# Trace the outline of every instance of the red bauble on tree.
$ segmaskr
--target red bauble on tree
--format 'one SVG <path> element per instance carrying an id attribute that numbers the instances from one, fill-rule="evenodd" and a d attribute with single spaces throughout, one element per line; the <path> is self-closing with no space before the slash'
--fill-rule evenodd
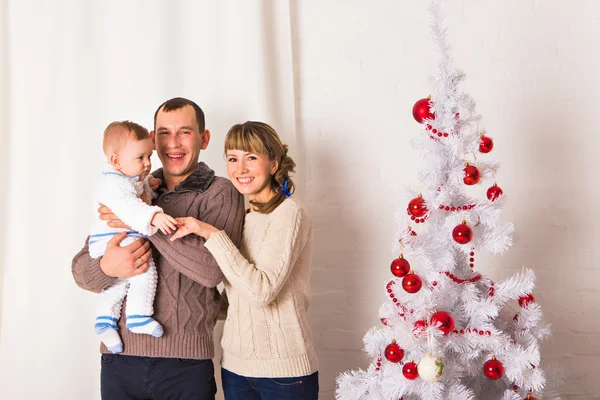
<path id="1" fill-rule="evenodd" d="M 412 199 L 409 203 L 408 208 L 408 212 L 413 216 L 416 218 L 420 218 L 424 216 L 427 212 L 428 210 L 427 206 L 421 195 L 420 195 L 416 198 Z"/>
<path id="2" fill-rule="evenodd" d="M 421 124 L 426 118 L 431 120 L 435 118 L 435 114 L 431 112 L 430 98 L 425 98 L 417 101 L 414 105 L 412 111 L 414 119 Z"/>
<path id="3" fill-rule="evenodd" d="M 495 184 L 489 188 L 488 189 L 486 194 L 488 199 L 493 202 L 494 201 L 500 197 L 503 193 L 503 191 L 500 187 Z"/>
<path id="4" fill-rule="evenodd" d="M 483 372 L 486 377 L 492 380 L 496 380 L 501 378 L 504 374 L 504 368 L 503 364 L 494 357 L 492 359 L 485 362 L 483 368 Z"/>
<path id="5" fill-rule="evenodd" d="M 413 332 L 414 335 L 417 336 L 425 334 L 428 324 L 425 318 L 424 320 L 419 320 L 414 323 Z"/>
<path id="6" fill-rule="evenodd" d="M 414 380 L 419 376 L 418 373 L 417 364 L 412 361 L 405 364 L 402 369 L 402 372 L 405 378 L 409 380 Z"/>
<path id="7" fill-rule="evenodd" d="M 537 398 L 533 397 L 531 393 L 530 392 L 524 400 L 537 400 Z"/>
<path id="8" fill-rule="evenodd" d="M 462 223 L 458 225 L 453 229 L 452 236 L 455 241 L 460 244 L 465 244 L 469 243 L 472 239 L 472 231 L 470 227 L 466 223 L 464 220 Z"/>
<path id="9" fill-rule="evenodd" d="M 518 304 L 519 302 L 519 306 L 523 307 L 527 307 L 530 303 L 535 303 L 535 297 L 531 294 L 530 294 L 523 296 L 519 297 Z"/>
<path id="10" fill-rule="evenodd" d="M 464 176 L 463 180 L 466 185 L 474 185 L 478 183 L 480 179 L 480 173 L 478 169 L 474 166 L 470 165 L 466 164 L 468 165 L 464 168 Z"/>
<path id="11" fill-rule="evenodd" d="M 430 326 L 437 326 L 445 334 L 443 335 L 448 335 L 454 328 L 454 319 L 448 312 L 440 311 L 433 314 L 430 321 Z"/>
<path id="12" fill-rule="evenodd" d="M 480 138 L 479 151 L 482 153 L 488 153 L 492 151 L 494 145 L 493 142 L 492 138 L 485 136 L 482 134 Z"/>
<path id="13" fill-rule="evenodd" d="M 407 275 L 410 271 L 410 266 L 409 262 L 405 259 L 403 257 L 401 253 L 400 257 L 392 261 L 390 268 L 393 275 L 397 277 L 403 277 Z"/>
<path id="14" fill-rule="evenodd" d="M 411 271 L 410 273 L 403 278 L 402 285 L 403 289 L 407 292 L 412 294 L 416 293 L 421 289 L 422 285 L 422 281 L 420 277 Z"/>
<path id="15" fill-rule="evenodd" d="M 397 363 L 401 361 L 404 355 L 404 350 L 396 343 L 395 339 L 394 339 L 391 344 L 388 345 L 385 349 L 385 356 L 387 360 L 393 363 Z"/>

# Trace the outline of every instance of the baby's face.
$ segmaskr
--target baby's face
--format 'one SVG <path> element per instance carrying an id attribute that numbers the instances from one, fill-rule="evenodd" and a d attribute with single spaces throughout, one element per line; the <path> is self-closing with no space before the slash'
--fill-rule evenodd
<path id="1" fill-rule="evenodd" d="M 124 175 L 131 176 L 139 175 L 139 179 L 142 180 L 150 173 L 151 167 L 151 162 L 150 158 L 153 152 L 154 146 L 151 138 L 140 140 L 130 139 L 119 153 L 119 165 L 114 167 Z"/>

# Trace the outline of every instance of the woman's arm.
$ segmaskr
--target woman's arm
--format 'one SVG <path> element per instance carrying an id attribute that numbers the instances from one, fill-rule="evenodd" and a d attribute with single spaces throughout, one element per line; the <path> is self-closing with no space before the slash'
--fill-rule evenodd
<path id="1" fill-rule="evenodd" d="M 205 235 L 209 237 L 204 245 L 211 252 L 230 284 L 246 296 L 248 301 L 261 305 L 269 304 L 274 300 L 285 284 L 299 256 L 306 245 L 312 228 L 310 218 L 304 210 L 293 207 L 285 207 L 271 223 L 263 241 L 255 263 L 251 263 L 243 256 L 227 234 L 199 221 L 190 221 L 185 225 L 191 233 Z"/>

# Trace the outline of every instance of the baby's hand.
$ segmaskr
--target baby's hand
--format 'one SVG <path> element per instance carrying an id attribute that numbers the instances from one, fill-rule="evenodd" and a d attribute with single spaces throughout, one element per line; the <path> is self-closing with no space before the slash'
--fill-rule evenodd
<path id="1" fill-rule="evenodd" d="M 158 178 L 156 178 L 151 175 L 150 174 L 148 181 L 148 183 L 150 187 L 153 191 L 156 191 L 162 182 L 162 180 Z"/>
<path id="2" fill-rule="evenodd" d="M 160 229 L 163 234 L 169 234 L 177 229 L 176 227 L 177 221 L 172 217 L 162 212 L 157 212 L 153 217 L 151 221 L 151 225 Z"/>

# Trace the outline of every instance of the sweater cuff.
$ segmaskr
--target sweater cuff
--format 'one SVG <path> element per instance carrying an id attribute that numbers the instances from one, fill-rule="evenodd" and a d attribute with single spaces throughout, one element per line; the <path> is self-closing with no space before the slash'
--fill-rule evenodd
<path id="1" fill-rule="evenodd" d="M 204 245 L 215 257 L 215 253 L 219 252 L 222 253 L 230 253 L 238 249 L 237 248 L 225 231 L 221 230 L 221 231 L 211 235 Z"/>
<path id="2" fill-rule="evenodd" d="M 95 259 L 89 264 L 87 273 L 85 275 L 89 277 L 89 282 L 93 287 L 97 288 L 101 291 L 113 285 L 119 278 L 107 276 L 101 269 L 100 264 L 101 257 Z"/>

